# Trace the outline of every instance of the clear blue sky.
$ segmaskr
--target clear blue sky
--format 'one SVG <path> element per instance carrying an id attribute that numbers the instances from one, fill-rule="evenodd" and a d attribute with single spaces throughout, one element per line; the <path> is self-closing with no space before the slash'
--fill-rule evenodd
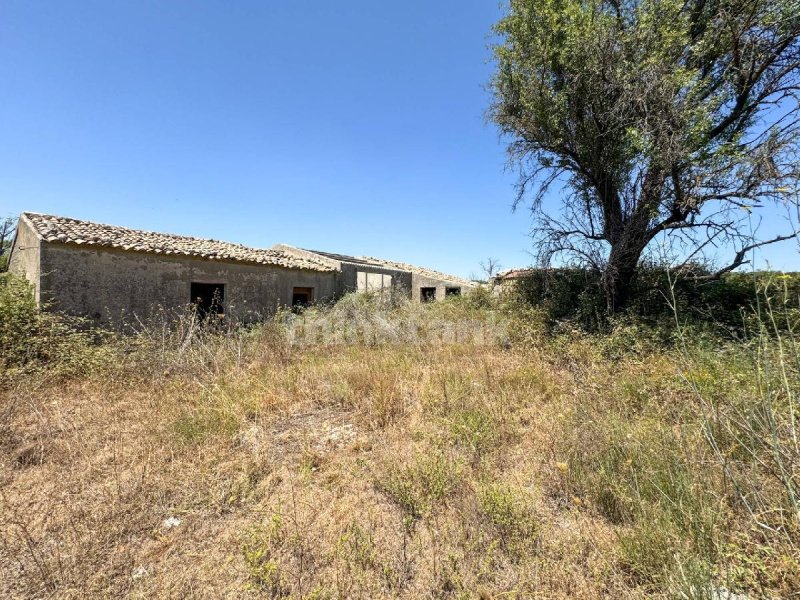
<path id="1" fill-rule="evenodd" d="M 485 88 L 490 75 L 489 29 L 501 14 L 496 0 L 453 0 L 396 2 L 303 0 L 214 2 L 142 1 L 48 2 L 4 0 L 0 12 L 0 215 L 32 210 L 147 229 L 228 240 L 261 247 L 280 242 L 347 253 L 376 255 L 421 264 L 466 276 L 487 256 L 497 257 L 507 267 L 530 264 L 529 212 L 511 213 L 514 174 L 505 172 L 503 143 L 483 117 L 490 98 Z M 797 248 L 791 245 L 768 256 L 776 268 L 798 268 Z"/>

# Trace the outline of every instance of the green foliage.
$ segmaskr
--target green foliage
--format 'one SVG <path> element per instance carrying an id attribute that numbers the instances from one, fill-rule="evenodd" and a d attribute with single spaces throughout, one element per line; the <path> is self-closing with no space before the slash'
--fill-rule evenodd
<path id="1" fill-rule="evenodd" d="M 254 528 L 248 532 L 247 538 L 242 547 L 242 553 L 253 587 L 277 597 L 283 597 L 287 587 L 285 576 L 273 555 L 276 549 L 283 544 L 286 536 L 285 526 L 280 515 L 275 512 L 266 526 Z"/>
<path id="2" fill-rule="evenodd" d="M 470 307 L 479 310 L 483 310 L 490 309 L 496 306 L 496 297 L 493 293 L 492 289 L 487 285 L 481 285 L 463 295 L 450 298 L 445 300 L 453 300 L 462 299 Z"/>
<path id="3" fill-rule="evenodd" d="M 600 284 L 600 273 L 582 269 L 544 269 L 542 270 L 532 270 L 527 276 L 516 281 L 514 293 L 520 301 L 542 308 L 546 316 L 551 323 L 562 320 L 574 320 L 587 329 L 596 329 L 603 319 L 603 294 Z"/>
<path id="4" fill-rule="evenodd" d="M 235 432 L 239 424 L 231 414 L 223 410 L 216 410 L 205 408 L 201 404 L 201 407 L 190 411 L 188 410 L 175 421 L 173 425 L 175 431 L 181 440 L 188 443 L 197 443 L 212 435 L 223 434 L 229 435 Z"/>
<path id="5" fill-rule="evenodd" d="M 426 456 L 419 456 L 411 462 L 393 465 L 378 483 L 379 488 L 402 509 L 410 525 L 427 515 L 447 497 L 459 484 L 462 478 L 462 466 L 439 451 Z"/>
<path id="6" fill-rule="evenodd" d="M 695 330 L 681 326 L 671 333 L 675 342 L 667 352 L 655 337 L 639 343 L 634 320 L 607 336 L 581 336 L 569 351 L 582 353 L 587 342 L 594 351 L 587 362 L 595 372 L 602 367 L 613 370 L 603 389 L 561 419 L 552 440 L 556 451 L 556 477 L 563 502 L 592 512 L 613 524 L 618 534 L 619 564 L 643 590 L 679 598 L 713 598 L 720 586 L 759 597 L 779 597 L 799 584 L 796 552 L 800 539 L 800 489 L 797 484 L 797 466 L 800 462 L 796 420 L 800 370 L 798 359 L 796 302 L 790 277 L 766 277 L 758 294 L 750 296 L 760 309 L 744 315 L 739 340 L 695 339 Z M 668 372 L 661 376 L 652 368 L 616 371 L 613 364 L 627 356 L 620 348 L 642 343 L 641 356 L 668 356 L 670 363 L 680 365 L 681 379 Z M 609 345 L 620 350 L 609 353 Z"/>
<path id="7" fill-rule="evenodd" d="M 456 443 L 467 448 L 477 457 L 481 457 L 494 446 L 498 438 L 497 426 L 492 415 L 488 412 L 479 408 L 467 408 L 462 410 L 457 410 L 452 416 L 450 424 L 451 435 Z"/>
<path id="8" fill-rule="evenodd" d="M 378 563 L 378 556 L 375 541 L 372 534 L 354 521 L 347 526 L 345 531 L 340 537 L 336 546 L 335 553 L 336 558 L 345 562 L 352 569 L 357 568 L 363 570 L 374 569 Z"/>
<path id="9" fill-rule="evenodd" d="M 578 506 L 587 506 L 619 527 L 620 560 L 625 568 L 643 585 L 664 589 L 671 578 L 682 569 L 703 565 L 714 565 L 720 558 L 730 517 L 725 498 L 715 493 L 714 471 L 708 469 L 709 455 L 703 448 L 700 429 L 695 422 L 672 427 L 667 426 L 666 410 L 656 403 L 645 407 L 630 407 L 630 412 L 604 412 L 588 407 L 575 413 L 565 420 L 564 429 L 571 433 L 558 442 L 566 462 L 558 463 L 565 499 Z"/>
<path id="10" fill-rule="evenodd" d="M 533 500 L 527 491 L 505 484 L 495 483 L 481 486 L 478 491 L 478 498 L 482 513 L 496 532 L 503 547 L 514 555 L 531 548 L 538 538 L 540 523 L 535 511 Z"/>
<path id="11" fill-rule="evenodd" d="M 24 279 L 11 275 L 5 274 L 0 276 L 0 353 L 4 367 L 22 364 L 33 358 L 27 342 L 38 329 L 38 322 L 39 314 L 31 286 Z"/>
<path id="12" fill-rule="evenodd" d="M 796 0 L 729 0 L 711 3 L 701 0 L 509 0 L 507 12 L 494 29 L 500 40 L 494 49 L 497 66 L 492 82 L 495 97 L 489 114 L 510 139 L 509 154 L 520 168 L 519 204 L 533 187 L 532 206 L 538 219 L 534 234 L 541 259 L 549 263 L 554 257 L 604 270 L 601 312 L 615 313 L 626 307 L 637 265 L 652 241 L 680 238 L 679 247 L 690 252 L 727 240 L 732 247 L 748 234 L 748 215 L 764 206 L 764 198 L 796 203 L 798 133 L 792 125 L 800 109 L 794 90 L 800 65 L 800 29 Z M 565 190 L 561 217 L 541 203 L 549 186 L 560 183 Z M 744 250 L 732 261 L 731 269 L 745 263 Z"/>
<path id="13" fill-rule="evenodd" d="M 44 369 L 55 375 L 75 375 L 88 372 L 107 363 L 110 349 L 97 344 L 106 334 L 97 330 L 80 329 L 82 322 L 39 309 L 35 301 L 31 285 L 24 279 L 9 273 L 0 274 L 0 381 L 12 378 L 19 373 Z"/>
<path id="14" fill-rule="evenodd" d="M 643 268 L 638 270 L 626 315 L 634 320 L 628 324 L 657 324 L 673 329 L 676 312 L 683 321 L 720 325 L 727 329 L 742 329 L 747 325 L 746 314 L 752 314 L 757 305 L 770 299 L 775 302 L 797 302 L 800 298 L 800 274 L 781 274 L 770 272 L 742 273 L 729 273 L 718 279 L 696 280 L 691 276 L 676 274 L 660 268 Z M 604 299 L 599 272 L 581 269 L 543 269 L 531 271 L 529 275 L 516 282 L 514 292 L 520 301 L 543 309 L 551 325 L 561 321 L 573 322 L 590 331 L 607 328 L 623 321 L 609 321 L 604 314 Z M 778 325 L 784 329 L 787 325 L 785 318 Z M 642 339 L 640 330 L 635 334 L 638 340 Z M 660 342 L 667 342 L 668 333 Z"/>
<path id="15" fill-rule="evenodd" d="M 8 270 L 10 252 L 16 227 L 16 220 L 9 217 L 4 219 L 0 219 L 0 275 Z"/>
<path id="16" fill-rule="evenodd" d="M 797 298 L 790 295 L 774 295 L 771 287 L 765 287 L 759 310 L 750 316 L 742 344 L 735 353 L 728 352 L 722 357 L 710 350 L 686 346 L 685 359 L 693 367 L 686 372 L 687 381 L 700 401 L 703 433 L 716 461 L 724 465 L 725 481 L 752 516 L 755 527 L 760 527 L 776 546 L 785 535 L 797 545 L 800 541 L 800 485 L 797 480 L 800 451 L 797 415 L 800 408 L 800 358 L 798 340 Z"/>

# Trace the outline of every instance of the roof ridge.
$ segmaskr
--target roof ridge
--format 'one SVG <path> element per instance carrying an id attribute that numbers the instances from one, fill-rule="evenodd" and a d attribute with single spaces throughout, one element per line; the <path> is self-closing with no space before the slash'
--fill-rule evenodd
<path id="1" fill-rule="evenodd" d="M 275 250 L 271 248 L 260 248 L 226 240 L 160 231 L 134 228 L 126 226 L 107 223 L 85 219 L 81 219 L 73 217 L 56 215 L 31 211 L 23 211 L 22 215 L 31 215 L 48 218 L 65 220 L 75 223 L 90 225 L 94 225 L 137 233 L 141 233 L 153 235 L 160 235 L 174 238 L 198 241 L 206 241 L 227 244 L 243 248 L 267 251 L 268 250 Z"/>
<path id="2" fill-rule="evenodd" d="M 199 257 L 211 260 L 230 260 L 236 262 L 277 265 L 283 267 L 322 271 L 331 271 L 330 266 L 313 258 L 296 256 L 288 252 L 271 248 L 259 248 L 222 240 L 139 229 L 80 219 L 30 211 L 25 211 L 20 215 L 29 222 L 40 239 L 50 242 L 113 248 L 165 255 L 178 255 Z"/>
<path id="3" fill-rule="evenodd" d="M 422 267 L 409 263 L 398 261 L 384 259 L 368 256 L 360 256 L 359 258 L 366 261 L 374 261 L 379 265 L 393 265 L 398 268 L 414 272 L 425 275 L 426 273 L 433 275 L 437 278 L 457 282 L 464 284 L 473 285 L 473 282 L 461 277 L 426 267 Z"/>

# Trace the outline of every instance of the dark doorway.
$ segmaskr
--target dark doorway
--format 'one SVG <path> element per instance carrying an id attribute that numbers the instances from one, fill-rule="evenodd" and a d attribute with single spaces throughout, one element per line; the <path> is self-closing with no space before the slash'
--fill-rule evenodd
<path id="1" fill-rule="evenodd" d="M 191 302 L 194 306 L 197 313 L 201 318 L 205 318 L 209 315 L 224 315 L 224 299 L 225 285 L 220 283 L 203 283 L 191 282 Z"/>
<path id="2" fill-rule="evenodd" d="M 424 303 L 431 302 L 435 301 L 436 297 L 436 287 L 421 287 L 420 290 L 420 301 Z"/>
<path id="3" fill-rule="evenodd" d="M 309 305 L 313 300 L 313 288 L 303 287 L 294 287 L 292 297 L 292 307 L 302 308 Z"/>
<path id="4" fill-rule="evenodd" d="M 447 287 L 445 290 L 445 295 L 446 297 L 455 296 L 460 296 L 461 294 L 461 288 L 459 287 Z"/>

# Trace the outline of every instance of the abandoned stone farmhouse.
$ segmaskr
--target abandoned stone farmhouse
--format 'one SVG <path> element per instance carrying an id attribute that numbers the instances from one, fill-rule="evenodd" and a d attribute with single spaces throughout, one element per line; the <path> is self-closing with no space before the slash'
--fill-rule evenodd
<path id="1" fill-rule="evenodd" d="M 147 319 L 157 311 L 181 309 L 193 305 L 205 313 L 214 312 L 237 320 L 252 321 L 271 315 L 281 306 L 294 306 L 335 299 L 348 292 L 392 289 L 421 302 L 434 301 L 453 294 L 460 294 L 475 286 L 472 282 L 435 271 L 397 262 L 301 249 L 282 244 L 262 249 L 222 241 L 138 230 L 69 218 L 26 212 L 20 216 L 9 260 L 9 271 L 23 276 L 32 284 L 36 300 L 64 313 L 88 317 L 104 324 L 134 318 Z"/>

